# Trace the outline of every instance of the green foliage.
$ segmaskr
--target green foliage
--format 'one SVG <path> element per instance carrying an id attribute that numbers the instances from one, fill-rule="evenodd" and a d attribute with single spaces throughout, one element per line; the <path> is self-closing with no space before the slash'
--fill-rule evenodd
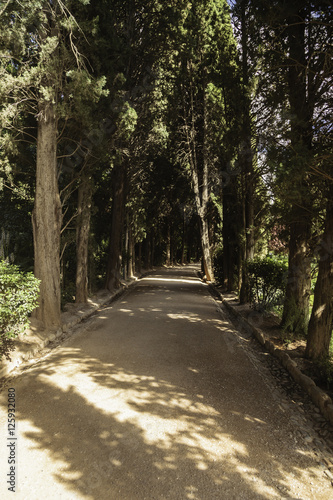
<path id="1" fill-rule="evenodd" d="M 280 302 L 284 295 L 286 284 L 287 270 L 287 266 L 284 262 L 269 256 L 264 258 L 255 258 L 254 260 L 245 262 L 246 268 L 249 278 L 249 285 L 250 289 L 251 303 L 255 308 L 260 307 L 267 310 L 272 308 L 276 304 Z"/>
<path id="2" fill-rule="evenodd" d="M 137 113 L 133 107 L 126 101 L 123 106 L 119 115 L 117 124 L 118 126 L 118 134 L 119 138 L 126 139 L 130 139 L 131 135 L 135 130 L 137 122 L 137 117 L 138 119 Z"/>
<path id="3" fill-rule="evenodd" d="M 29 324 L 28 317 L 31 312 L 36 308 L 39 290 L 39 280 L 34 277 L 32 273 L 22 273 L 17 266 L 11 265 L 4 261 L 0 261 L 0 358 L 5 355 L 9 360 L 9 351 L 12 350 L 12 340 L 27 328 Z"/>

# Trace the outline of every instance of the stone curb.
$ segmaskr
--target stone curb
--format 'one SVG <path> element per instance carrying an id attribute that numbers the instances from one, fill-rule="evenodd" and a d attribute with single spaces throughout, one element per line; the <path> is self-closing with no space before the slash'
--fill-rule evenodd
<path id="1" fill-rule="evenodd" d="M 289 373 L 294 380 L 305 390 L 312 400 L 315 405 L 319 408 L 323 416 L 333 425 L 333 402 L 326 392 L 319 388 L 311 378 L 302 373 L 302 372 L 297 366 L 296 362 L 291 359 L 288 353 L 277 347 L 267 338 L 264 333 L 259 327 L 255 326 L 247 319 L 238 312 L 223 296 L 214 286 L 214 291 L 218 293 L 223 304 L 231 315 L 238 320 L 241 325 L 254 336 L 267 351 L 279 360 L 282 365 Z"/>
<path id="2" fill-rule="evenodd" d="M 121 296 L 128 288 L 136 285 L 138 281 L 154 271 L 153 269 L 145 272 L 128 283 L 122 282 L 121 287 L 112 293 L 105 290 L 100 291 L 93 298 L 89 299 L 87 304 L 69 304 L 65 307 L 66 311 L 61 314 L 61 319 L 62 323 L 61 327 L 45 330 L 41 326 L 37 321 L 32 320 L 30 327 L 24 334 L 19 336 L 14 342 L 15 349 L 10 355 L 12 360 L 2 360 L 0 363 L 0 379 L 8 377 L 14 369 L 33 358 L 44 348 L 51 342 L 60 337 L 63 333 L 67 333 L 72 328 L 84 320 L 90 317 L 103 306 L 110 304 Z"/>

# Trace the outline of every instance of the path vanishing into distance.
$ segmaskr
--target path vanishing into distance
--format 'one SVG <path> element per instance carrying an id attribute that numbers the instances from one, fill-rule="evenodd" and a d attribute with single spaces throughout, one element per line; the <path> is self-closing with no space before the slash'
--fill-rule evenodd
<path id="1" fill-rule="evenodd" d="M 5 499 L 26 500 L 55 499 L 148 500 L 283 499 L 333 499 L 333 489 L 316 462 L 311 450 L 293 438 L 296 430 L 290 419 L 290 414 L 282 408 L 270 385 L 248 355 L 234 328 L 211 296 L 208 287 L 197 276 L 198 266 L 187 266 L 157 271 L 141 280 L 118 300 L 75 329 L 70 337 L 10 382 L 0 395 L 0 498 Z M 8 456 L 10 448 L 7 432 L 7 387 L 15 388 L 17 437 L 15 444 L 16 461 L 15 493 L 9 491 L 6 476 L 9 471 Z"/>

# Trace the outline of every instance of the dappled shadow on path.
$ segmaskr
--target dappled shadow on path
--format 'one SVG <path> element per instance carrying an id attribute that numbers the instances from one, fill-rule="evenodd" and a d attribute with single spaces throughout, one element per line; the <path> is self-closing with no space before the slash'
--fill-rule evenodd
<path id="1" fill-rule="evenodd" d="M 135 297 L 130 304 L 126 298 L 118 304 L 113 315 L 129 328 L 120 332 L 110 327 L 108 334 L 112 339 L 102 353 L 98 344 L 104 339 L 103 322 L 110 311 L 102 311 L 98 322 L 92 324 L 88 334 L 75 346 L 64 346 L 39 363 L 24 376 L 24 386 L 18 388 L 20 405 L 17 417 L 22 429 L 25 421 L 30 429 L 22 431 L 30 446 L 46 454 L 54 465 L 53 477 L 38 476 L 39 481 L 57 480 L 69 493 L 68 498 L 83 498 L 119 500 L 187 499 L 191 500 L 292 498 L 287 478 L 293 477 L 302 483 L 304 470 L 311 469 L 313 462 L 297 446 L 286 459 L 288 444 L 276 444 L 285 436 L 283 427 L 286 423 L 281 416 L 281 428 L 273 429 L 264 400 L 248 405 L 249 383 L 246 379 L 248 366 L 234 374 L 232 363 L 224 366 L 221 356 L 228 347 L 222 335 L 231 329 L 222 319 L 201 315 L 200 302 L 194 313 L 185 300 L 169 309 L 162 306 L 166 298 L 173 290 L 171 281 L 161 298 L 152 304 L 135 304 Z M 147 324 L 147 314 L 152 329 L 162 322 L 168 325 L 160 335 L 152 335 Z M 157 295 L 161 292 L 160 285 L 155 290 L 151 280 L 147 285 L 150 292 Z M 235 342 L 227 355 L 237 357 L 238 348 Z M 30 400 L 24 387 L 36 396 Z M 202 290 L 196 281 L 197 293 L 201 294 Z M 240 392 L 244 397 L 236 396 L 236 387 Z M 88 341 L 92 334 L 96 343 Z M 272 442 L 266 440 L 272 432 Z M 203 330 L 208 338 L 202 340 Z"/>
<path id="2" fill-rule="evenodd" d="M 278 457 L 273 460 L 269 444 L 265 453 L 263 445 L 261 457 L 255 457 L 256 467 L 253 467 L 252 445 L 253 431 L 265 425 L 265 421 L 236 407 L 233 412 L 234 418 L 223 418 L 223 412 L 216 410 L 213 405 L 205 401 L 205 395 L 188 394 L 184 389 L 152 375 L 142 375 L 83 356 L 79 353 L 69 351 L 61 360 L 54 357 L 52 366 L 40 366 L 44 374 L 29 375 L 29 390 L 33 390 L 36 384 L 39 405 L 29 405 L 27 413 L 19 412 L 18 421 L 28 420 L 36 429 L 26 433 L 25 437 L 31 441 L 31 446 L 47 452 L 51 461 L 61 463 L 61 470 L 55 473 L 53 478 L 63 484 L 69 491 L 78 492 L 91 498 L 112 499 L 205 499 L 256 499 L 281 498 L 281 491 L 287 491 L 285 476 L 291 473 L 296 477 L 302 478 L 302 468 L 311 465 L 305 456 L 295 454 L 295 461 L 286 471 Z M 59 363 L 66 363 L 66 356 L 73 372 L 73 358 L 76 366 L 78 377 L 73 374 L 73 381 L 87 393 L 84 397 L 74 386 L 59 387 L 53 384 L 49 378 L 53 370 L 57 370 Z M 47 477 L 38 476 L 40 481 L 48 481 Z M 227 447 L 223 450 L 220 445 L 223 440 Z M 82 377 L 86 377 L 85 383 L 77 381 Z M 242 440 L 244 435 L 250 438 L 246 441 Z M 128 398 L 123 396 L 128 392 Z"/>

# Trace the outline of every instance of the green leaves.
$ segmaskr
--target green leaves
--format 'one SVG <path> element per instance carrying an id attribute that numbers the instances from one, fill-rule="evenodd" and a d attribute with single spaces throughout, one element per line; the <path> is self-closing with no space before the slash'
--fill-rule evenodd
<path id="1" fill-rule="evenodd" d="M 8 354 L 6 347 L 8 347 L 8 340 L 15 338 L 20 333 L 24 331 L 29 325 L 28 316 L 37 306 L 37 302 L 39 290 L 39 280 L 34 277 L 32 273 L 22 273 L 17 266 L 11 265 L 4 261 L 0 261 L 0 357 Z"/>
<path id="2" fill-rule="evenodd" d="M 136 110 L 131 106 L 129 102 L 125 102 L 121 111 L 118 118 L 118 134 L 119 138 L 129 139 L 131 135 L 134 131 L 136 127 L 137 121 L 138 116 Z"/>
<path id="3" fill-rule="evenodd" d="M 252 305 L 256 307 L 259 306 L 268 309 L 279 302 L 279 301 L 284 295 L 286 284 L 288 268 L 286 264 L 270 257 L 260 258 L 258 257 L 253 260 L 246 262 L 246 270 L 249 277 L 249 281 L 251 300 Z"/>

